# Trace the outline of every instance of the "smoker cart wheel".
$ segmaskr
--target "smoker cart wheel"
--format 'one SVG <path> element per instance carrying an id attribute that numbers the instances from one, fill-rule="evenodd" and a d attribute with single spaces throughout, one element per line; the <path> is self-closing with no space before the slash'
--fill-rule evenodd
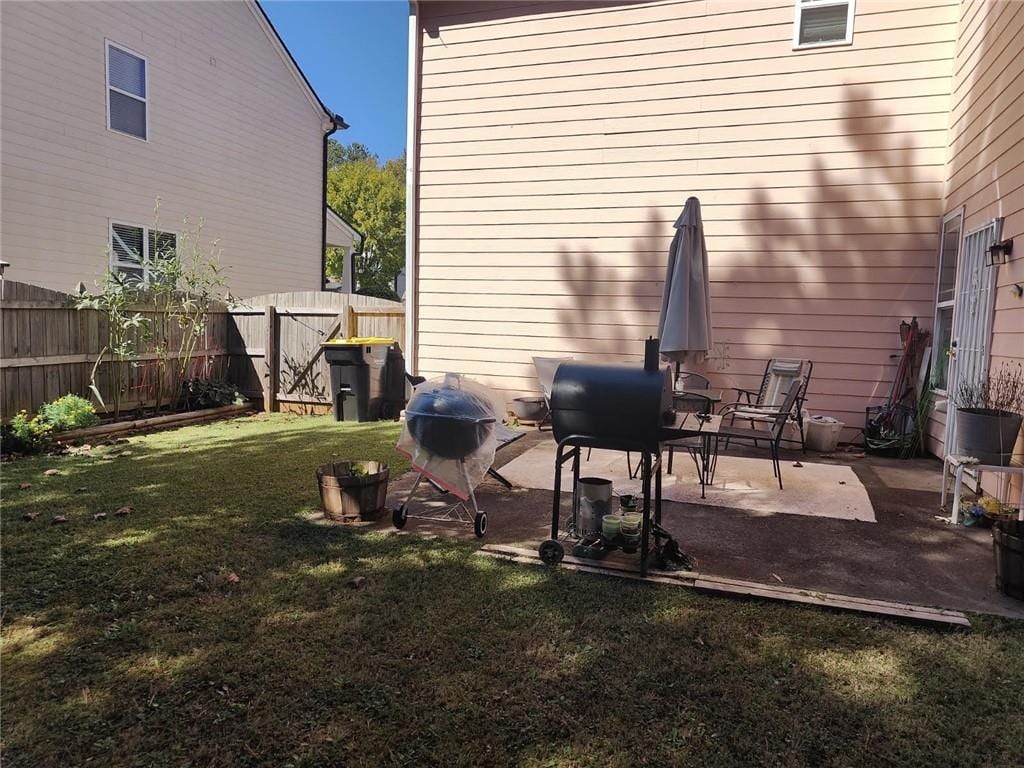
<path id="1" fill-rule="evenodd" d="M 392 518 L 393 525 L 398 529 L 402 529 L 406 525 L 407 519 L 407 512 L 406 507 L 404 504 L 394 508 Z"/>
<path id="2" fill-rule="evenodd" d="M 478 538 L 482 538 L 485 534 L 487 526 L 487 517 L 485 512 L 478 512 L 474 519 L 474 530 L 475 534 Z"/>
<path id="3" fill-rule="evenodd" d="M 542 543 L 539 548 L 539 555 L 542 561 L 548 565 L 556 565 L 561 562 L 564 557 L 565 552 L 563 547 L 558 541 L 551 539 Z"/>

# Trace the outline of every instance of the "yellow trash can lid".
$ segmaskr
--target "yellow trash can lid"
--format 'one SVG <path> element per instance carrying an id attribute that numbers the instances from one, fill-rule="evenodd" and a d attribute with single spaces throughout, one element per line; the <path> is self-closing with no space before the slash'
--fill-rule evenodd
<path id="1" fill-rule="evenodd" d="M 344 339 L 334 338 L 324 342 L 328 344 L 347 345 L 357 345 L 361 346 L 387 344 L 394 344 L 396 340 L 392 337 L 352 337 Z"/>

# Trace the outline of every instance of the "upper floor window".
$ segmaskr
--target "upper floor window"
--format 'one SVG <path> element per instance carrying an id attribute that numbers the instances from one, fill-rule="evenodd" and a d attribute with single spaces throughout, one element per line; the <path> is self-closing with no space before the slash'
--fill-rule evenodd
<path id="1" fill-rule="evenodd" d="M 795 0 L 795 16 L 793 40 L 794 48 L 801 48 L 847 44 L 852 43 L 854 11 L 854 0 Z"/>
<path id="2" fill-rule="evenodd" d="M 157 269 L 157 260 L 174 258 L 176 248 L 176 234 L 137 226 L 111 222 L 110 229 L 111 268 L 114 272 L 124 275 L 127 282 L 148 285 L 168 277 L 167 269 Z"/>
<path id="3" fill-rule="evenodd" d="M 107 41 L 106 45 L 107 111 L 109 129 L 124 133 L 144 140 L 148 140 L 148 67 L 146 59 L 119 46 Z"/>

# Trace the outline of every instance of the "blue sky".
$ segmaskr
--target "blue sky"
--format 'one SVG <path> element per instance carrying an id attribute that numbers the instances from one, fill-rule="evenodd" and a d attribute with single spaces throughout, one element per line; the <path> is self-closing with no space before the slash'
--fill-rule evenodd
<path id="1" fill-rule="evenodd" d="M 345 118 L 352 128 L 335 134 L 335 138 L 345 143 L 357 141 L 366 145 L 383 160 L 401 155 L 405 147 L 408 3 L 404 0 L 319 0 L 262 0 L 262 6 L 325 105 Z"/>

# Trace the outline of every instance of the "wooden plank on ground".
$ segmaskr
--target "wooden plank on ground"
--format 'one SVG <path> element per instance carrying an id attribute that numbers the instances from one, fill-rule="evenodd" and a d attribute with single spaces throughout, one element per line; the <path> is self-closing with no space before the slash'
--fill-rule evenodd
<path id="1" fill-rule="evenodd" d="M 584 560 L 567 555 L 561 566 L 578 571 L 688 587 L 715 594 L 722 594 L 817 606 L 923 623 L 954 627 L 970 627 L 969 620 L 964 612 L 883 600 L 878 600 L 726 578 L 692 572 L 653 572 L 643 579 L 635 569 L 627 569 L 624 564 Z M 543 565 L 536 550 L 504 545 L 488 544 L 478 552 L 482 555 L 532 565 Z"/>

